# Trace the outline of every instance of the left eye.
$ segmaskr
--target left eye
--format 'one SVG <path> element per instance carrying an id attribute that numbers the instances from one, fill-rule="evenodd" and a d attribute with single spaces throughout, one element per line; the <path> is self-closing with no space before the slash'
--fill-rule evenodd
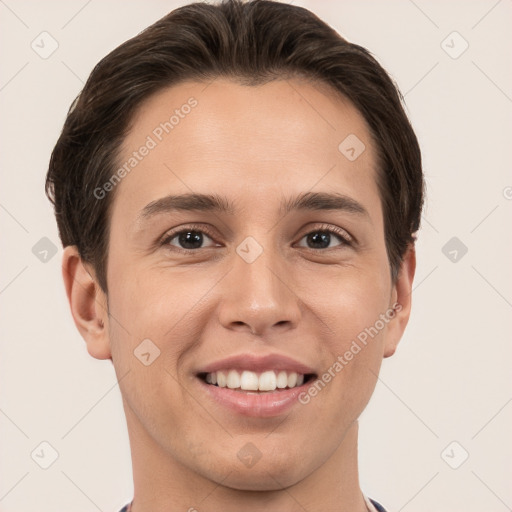
<path id="1" fill-rule="evenodd" d="M 328 245 L 332 240 L 332 236 L 336 237 L 340 242 L 340 243 L 336 245 L 350 245 L 350 241 L 348 235 L 340 233 L 336 230 L 330 229 L 323 229 L 319 230 L 315 230 L 305 235 L 301 240 L 305 238 L 307 239 L 307 243 L 317 245 L 317 247 L 308 247 L 314 249 L 322 249 L 331 248 L 324 245 Z M 319 244 L 322 247 L 318 247 Z"/>

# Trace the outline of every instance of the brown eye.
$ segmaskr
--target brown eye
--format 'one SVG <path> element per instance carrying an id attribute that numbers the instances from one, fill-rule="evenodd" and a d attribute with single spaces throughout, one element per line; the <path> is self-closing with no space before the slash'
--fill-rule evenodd
<path id="1" fill-rule="evenodd" d="M 208 235 L 206 230 L 201 227 L 201 229 L 193 227 L 191 227 L 170 233 L 161 241 L 161 246 L 171 246 L 185 251 L 189 250 L 192 251 L 209 247 L 215 247 L 216 245 L 212 238 Z M 212 245 L 205 247 L 204 245 L 209 240 Z"/>
<path id="2" fill-rule="evenodd" d="M 306 247 L 317 250 L 326 249 L 342 246 L 350 246 L 352 241 L 347 232 L 338 228 L 328 227 L 330 228 L 323 228 L 312 231 L 305 235 L 302 239 L 306 239 Z M 337 240 L 339 242 L 331 247 L 330 244 Z"/>

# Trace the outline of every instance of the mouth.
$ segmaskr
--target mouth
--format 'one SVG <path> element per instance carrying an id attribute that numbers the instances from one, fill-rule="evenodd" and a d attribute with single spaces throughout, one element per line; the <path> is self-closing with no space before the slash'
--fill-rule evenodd
<path id="1" fill-rule="evenodd" d="M 316 374 L 312 373 L 305 374 L 292 371 L 282 370 L 268 370 L 261 372 L 257 372 L 246 370 L 226 369 L 207 373 L 203 372 L 196 374 L 198 378 L 208 385 L 240 392 L 251 394 L 258 394 L 280 392 L 298 388 L 310 382 L 316 378 Z"/>
<path id="2" fill-rule="evenodd" d="M 298 398 L 316 378 L 316 374 L 312 373 L 303 374 L 284 370 L 269 370 L 261 372 L 231 369 L 197 374 L 197 380 L 206 398 L 212 401 L 214 406 L 227 411 L 231 421 L 237 417 L 268 418 L 279 417 L 289 412 L 300 403 Z"/>
<path id="3" fill-rule="evenodd" d="M 196 380 L 206 399 L 211 401 L 215 407 L 228 411 L 230 418 L 234 418 L 238 415 L 257 418 L 267 418 L 281 416 L 299 403 L 299 397 L 317 376 L 313 367 L 285 354 L 275 352 L 264 354 L 246 352 L 232 355 L 221 360 L 217 360 L 199 368 L 195 372 Z"/>

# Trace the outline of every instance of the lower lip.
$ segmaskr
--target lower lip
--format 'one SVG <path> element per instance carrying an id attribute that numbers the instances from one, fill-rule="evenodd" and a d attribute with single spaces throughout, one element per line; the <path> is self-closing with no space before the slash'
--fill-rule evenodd
<path id="1" fill-rule="evenodd" d="M 300 386 L 294 388 L 271 392 L 263 392 L 263 393 L 243 391 L 236 391 L 226 387 L 223 388 L 218 386 L 208 384 L 198 377 L 199 381 L 209 396 L 218 403 L 240 414 L 247 416 L 265 418 L 278 416 L 283 414 L 293 407 L 298 402 L 297 397 L 309 387 L 310 382 L 307 382 Z"/>

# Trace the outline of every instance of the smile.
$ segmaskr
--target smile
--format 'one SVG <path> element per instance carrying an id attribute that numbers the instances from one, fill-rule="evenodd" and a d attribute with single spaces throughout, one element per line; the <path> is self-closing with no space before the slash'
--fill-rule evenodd
<path id="1" fill-rule="evenodd" d="M 232 418 L 234 413 L 244 416 L 259 418 L 268 418 L 282 415 L 290 410 L 294 405 L 299 404 L 298 397 L 317 376 L 314 368 L 285 354 L 274 353 L 260 354 L 247 352 L 232 355 L 221 360 L 214 361 L 198 367 L 194 373 L 205 397 L 212 401 L 216 407 L 227 410 Z"/>
<path id="2" fill-rule="evenodd" d="M 304 382 L 310 379 L 313 375 L 306 375 L 292 371 L 280 370 L 269 370 L 257 373 L 249 370 L 240 371 L 233 369 L 212 372 L 200 375 L 204 379 L 206 383 L 217 386 L 221 388 L 227 388 L 235 390 L 244 391 L 272 392 L 277 390 L 292 389 L 296 387 L 302 386 Z"/>
<path id="3" fill-rule="evenodd" d="M 301 393 L 305 392 L 310 383 L 316 378 L 315 374 L 299 374 L 295 372 L 277 371 L 266 371 L 259 373 L 248 371 L 226 370 L 200 374 L 197 379 L 207 397 L 217 406 L 227 410 L 232 418 L 233 413 L 246 417 L 259 418 L 269 418 L 282 416 L 290 411 L 294 405 L 299 404 L 298 398 Z"/>

